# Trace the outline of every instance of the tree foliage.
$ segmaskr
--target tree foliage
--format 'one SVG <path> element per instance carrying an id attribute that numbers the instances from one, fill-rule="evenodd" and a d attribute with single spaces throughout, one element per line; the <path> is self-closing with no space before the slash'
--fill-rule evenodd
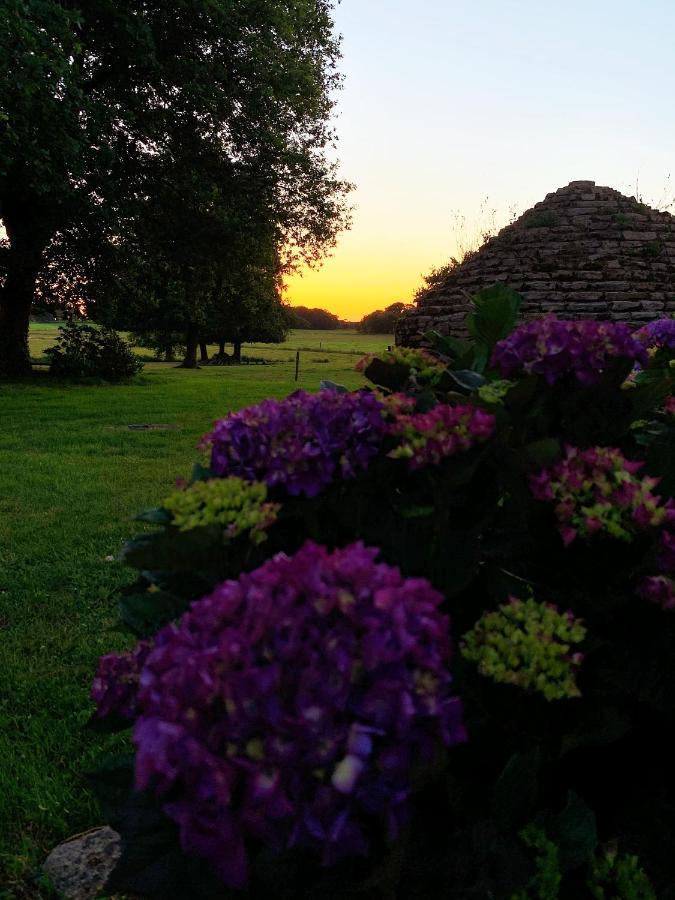
<path id="1" fill-rule="evenodd" d="M 261 222 L 274 230 L 284 267 L 317 261 L 346 222 L 345 191 L 325 153 L 335 140 L 330 123 L 334 89 L 339 86 L 339 44 L 332 32 L 332 0 L 295 0 L 281 5 L 273 0 L 213 0 L 205 4 L 151 0 L 140 5 L 132 0 L 92 0 L 86 4 L 56 0 L 2 0 L 0 18 L 0 215 L 9 239 L 1 254 L 3 278 L 0 296 L 0 372 L 28 370 L 27 323 L 39 273 L 57 249 L 82 270 L 90 298 L 98 303 L 123 262 L 132 261 L 143 274 L 194 296 L 194 283 L 203 280 L 204 264 L 225 255 L 232 265 L 231 238 L 241 230 L 247 237 Z M 205 245 L 195 260 L 195 250 L 203 237 Z"/>
<path id="2" fill-rule="evenodd" d="M 370 334 L 393 334 L 397 321 L 405 312 L 411 308 L 410 305 L 400 302 L 396 302 L 386 307 L 384 310 L 376 310 L 369 314 L 363 317 L 358 326 L 358 330 L 363 333 Z"/>
<path id="3" fill-rule="evenodd" d="M 337 330 L 340 326 L 340 320 L 338 316 L 322 308 L 311 308 L 303 306 L 294 306 L 289 312 L 291 324 L 291 328 L 304 329 L 331 330 Z"/>

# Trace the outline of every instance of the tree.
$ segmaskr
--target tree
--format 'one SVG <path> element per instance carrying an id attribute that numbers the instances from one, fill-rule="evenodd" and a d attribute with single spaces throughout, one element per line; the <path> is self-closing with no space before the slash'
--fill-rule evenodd
<path id="1" fill-rule="evenodd" d="M 334 330 L 340 327 L 340 320 L 338 316 L 324 309 L 318 308 L 310 308 L 303 306 L 297 306 L 290 309 L 291 321 L 291 327 L 303 329 L 330 330 Z"/>
<path id="2" fill-rule="evenodd" d="M 246 342 L 281 343 L 289 331 L 289 318 L 287 308 L 282 304 L 280 276 L 276 264 L 278 257 L 272 245 L 267 255 L 262 255 L 253 263 L 235 273 L 226 288 L 227 293 L 220 303 L 216 302 L 212 323 L 213 332 L 222 352 L 224 342 L 233 343 L 233 354 L 235 362 L 241 362 L 241 345 Z"/>
<path id="3" fill-rule="evenodd" d="M 363 317 L 358 326 L 358 330 L 363 333 L 370 334 L 393 334 L 397 320 L 412 307 L 402 302 L 396 302 L 386 307 L 384 310 L 377 310 Z"/>
<path id="4" fill-rule="evenodd" d="M 197 194 L 202 210 L 209 190 L 229 191 L 239 178 L 254 189 L 258 207 L 265 210 L 265 222 L 276 227 L 286 266 L 318 260 L 349 218 L 344 202 L 348 186 L 339 180 L 325 153 L 335 140 L 329 124 L 333 92 L 341 80 L 336 68 L 340 50 L 331 30 L 333 0 L 214 0 L 199 5 L 184 0 L 87 0 L 0 0 L 0 216 L 8 237 L 0 255 L 0 373 L 19 374 L 30 370 L 27 337 L 29 315 L 39 274 L 54 247 L 68 247 L 100 309 L 101 274 L 115 277 L 110 265 L 142 249 L 144 270 L 155 267 L 163 273 L 166 289 L 188 294 L 203 264 L 184 266 L 177 280 L 142 229 L 147 222 L 145 207 L 150 203 L 156 216 L 162 213 L 161 203 L 152 193 L 174 198 L 164 214 L 182 230 L 175 215 L 177 192 L 170 189 L 177 171 L 184 200 Z M 132 234 L 131 245 L 123 254 L 112 252 Z M 232 198 L 219 206 L 234 209 Z M 190 153 L 181 145 L 188 137 Z"/>
<path id="5" fill-rule="evenodd" d="M 190 135 L 184 135 L 176 154 L 171 181 L 157 184 L 150 197 L 142 201 L 134 226 L 114 248 L 113 277 L 104 263 L 89 311 L 99 320 L 130 331 L 168 356 L 177 345 L 185 349 L 184 367 L 197 367 L 197 349 L 201 347 L 201 362 L 208 359 L 205 342 L 216 340 L 257 340 L 272 332 L 271 340 L 283 340 L 284 334 L 274 323 L 279 317 L 280 283 L 283 267 L 278 247 L 280 228 L 269 221 L 267 197 L 244 170 L 191 144 Z"/>
<path id="6" fill-rule="evenodd" d="M 165 272 L 166 277 L 160 282 L 138 280 L 141 269 L 129 272 L 123 283 L 126 295 L 121 307 L 125 318 L 116 322 L 117 326 L 132 330 L 142 346 L 151 346 L 169 358 L 179 346 L 185 351 L 184 367 L 197 366 L 197 349 L 201 347 L 201 361 L 207 361 L 206 343 L 219 343 L 224 354 L 224 343 L 233 343 L 235 360 L 240 360 L 242 343 L 256 341 L 275 343 L 284 340 L 289 327 L 288 312 L 281 299 L 281 265 L 273 234 L 263 235 L 261 228 L 243 245 L 242 232 L 238 230 L 239 250 L 234 254 L 223 254 L 215 263 L 206 261 L 202 268 L 191 268 L 194 278 L 192 296 L 186 297 L 183 291 L 183 281 L 172 280 L 170 266 Z M 158 276 L 157 266 L 150 269 L 150 278 Z M 228 257 L 233 264 L 228 268 Z"/>

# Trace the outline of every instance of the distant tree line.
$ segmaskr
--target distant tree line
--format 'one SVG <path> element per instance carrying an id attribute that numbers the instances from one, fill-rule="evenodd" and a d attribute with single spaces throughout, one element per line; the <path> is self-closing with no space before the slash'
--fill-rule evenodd
<path id="1" fill-rule="evenodd" d="M 290 326 L 294 329 L 303 329 L 334 330 L 344 327 L 342 321 L 338 316 L 324 309 L 318 308 L 310 308 L 303 306 L 294 306 L 289 308 L 288 313 Z"/>
<path id="2" fill-rule="evenodd" d="M 411 306 L 402 302 L 396 302 L 386 307 L 384 310 L 377 310 L 363 317 L 357 327 L 360 332 L 367 334 L 393 334 L 397 321 Z"/>
<path id="3" fill-rule="evenodd" d="M 341 319 L 336 315 L 322 308 L 310 308 L 303 306 L 288 307 L 287 314 L 289 327 L 295 329 L 335 330 L 342 328 L 352 328 L 366 334 L 393 334 L 397 319 L 412 307 L 402 302 L 396 302 L 381 310 L 376 310 L 366 315 L 359 322 L 349 322 Z"/>

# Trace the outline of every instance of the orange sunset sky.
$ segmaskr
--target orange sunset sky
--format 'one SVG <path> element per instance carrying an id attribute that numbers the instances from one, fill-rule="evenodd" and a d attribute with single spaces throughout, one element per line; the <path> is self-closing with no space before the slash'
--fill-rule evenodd
<path id="1" fill-rule="evenodd" d="M 351 321 L 397 300 L 410 301 L 424 274 L 457 253 L 457 243 L 470 241 L 490 219 L 481 208 L 495 210 L 494 225 L 505 225 L 513 209 L 520 214 L 551 191 L 573 180 L 590 179 L 633 195 L 638 191 L 645 202 L 662 206 L 675 192 L 667 177 L 675 160 L 675 119 L 672 115 L 671 43 L 675 28 L 675 5 L 667 0 L 644 0 L 639 17 L 631 0 L 568 0 L 568 4 L 543 4 L 538 0 L 478 0 L 470 5 L 449 0 L 424 0 L 416 4 L 394 0 L 344 0 L 336 9 L 336 28 L 343 36 L 345 87 L 338 95 L 336 121 L 341 176 L 356 184 L 352 230 L 341 235 L 336 248 L 320 269 L 288 278 L 286 296 L 292 304 L 324 307 Z M 465 228 L 457 228 L 457 216 L 465 218 Z"/>

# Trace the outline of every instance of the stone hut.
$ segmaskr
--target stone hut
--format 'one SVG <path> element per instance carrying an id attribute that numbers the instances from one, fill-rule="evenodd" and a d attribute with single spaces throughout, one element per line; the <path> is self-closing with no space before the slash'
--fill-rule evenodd
<path id="1" fill-rule="evenodd" d="M 651 208 L 608 187 L 597 186 L 591 181 L 575 181 L 549 195 L 488 241 L 447 275 L 442 283 L 424 292 L 413 310 L 398 323 L 396 343 L 413 346 L 423 342 L 422 334 L 431 329 L 462 336 L 464 318 L 469 308 L 471 295 L 481 288 L 502 283 L 523 294 L 522 318 L 529 319 L 553 312 L 562 318 L 593 318 L 625 321 L 634 325 L 675 313 L 675 216 Z"/>

